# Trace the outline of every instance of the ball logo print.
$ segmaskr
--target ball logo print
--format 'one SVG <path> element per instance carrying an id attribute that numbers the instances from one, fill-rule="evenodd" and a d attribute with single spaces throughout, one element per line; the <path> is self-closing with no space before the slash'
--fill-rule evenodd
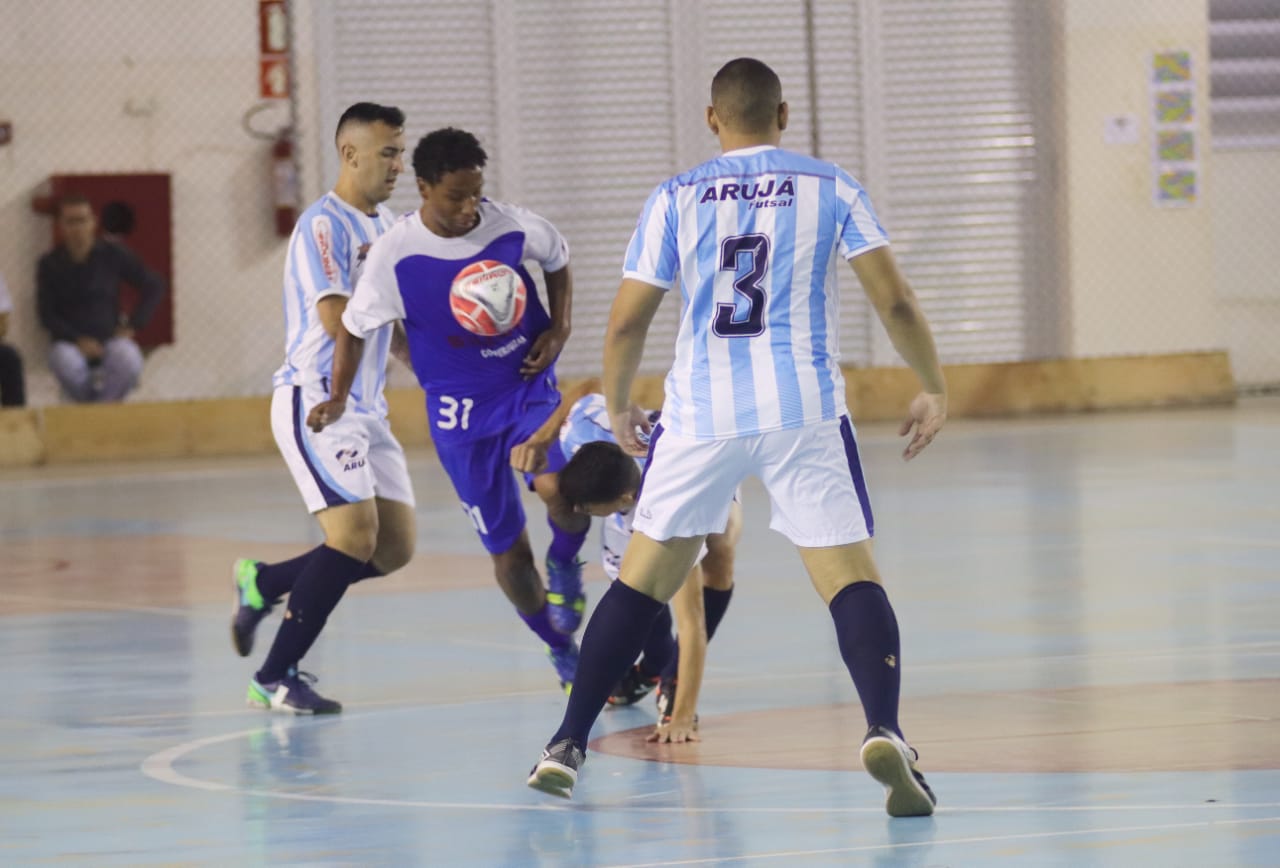
<path id="1" fill-rule="evenodd" d="M 508 265 L 494 260 L 484 260 L 472 264 L 461 270 L 453 280 L 450 296 L 450 306 L 456 321 L 470 332 L 481 335 L 494 336 L 505 334 L 518 325 L 524 314 L 527 297 L 527 289 L 519 274 Z"/>

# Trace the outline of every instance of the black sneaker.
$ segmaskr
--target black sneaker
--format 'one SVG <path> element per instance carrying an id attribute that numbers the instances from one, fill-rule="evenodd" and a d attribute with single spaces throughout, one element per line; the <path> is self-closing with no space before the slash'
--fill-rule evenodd
<path id="1" fill-rule="evenodd" d="M 607 700 L 610 705 L 619 706 L 625 706 L 637 703 L 652 691 L 659 682 L 659 676 L 650 676 L 643 674 L 638 665 L 634 665 L 618 683 Z"/>
<path id="2" fill-rule="evenodd" d="M 255 675 L 251 679 L 247 694 L 247 704 L 277 712 L 299 715 L 308 714 L 333 714 L 341 712 L 342 706 L 340 702 L 321 696 L 311 687 L 318 680 L 311 673 L 298 671 L 294 666 L 281 681 L 260 684 Z"/>
<path id="3" fill-rule="evenodd" d="M 528 786 L 546 793 L 564 798 L 570 798 L 578 776 L 578 772 L 585 758 L 585 751 L 572 739 L 566 738 L 545 747 L 539 762 L 534 766 L 527 781 Z"/>
<path id="4" fill-rule="evenodd" d="M 675 678 L 661 678 L 658 687 L 656 698 L 656 703 L 660 721 L 668 723 L 674 710 L 676 683 Z"/>
<path id="5" fill-rule="evenodd" d="M 874 726 L 869 729 L 861 748 L 861 760 L 866 771 L 886 789 L 886 812 L 893 817 L 930 816 L 934 811 L 936 798 L 922 775 L 916 768 L 917 752 L 891 730 L 881 726 Z"/>
<path id="6" fill-rule="evenodd" d="M 256 580 L 261 563 L 248 559 L 237 559 L 233 565 L 234 598 L 231 631 L 233 646 L 240 657 L 247 657 L 252 651 L 257 626 L 271 612 L 272 604 L 265 600 L 258 589 Z"/>

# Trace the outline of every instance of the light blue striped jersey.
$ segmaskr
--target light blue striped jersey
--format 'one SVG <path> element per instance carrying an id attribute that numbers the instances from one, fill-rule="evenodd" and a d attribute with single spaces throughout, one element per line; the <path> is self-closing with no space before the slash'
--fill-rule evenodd
<path id="1" fill-rule="evenodd" d="M 846 412 L 844 382 L 839 366 L 837 262 L 889 244 L 868 197 L 857 181 L 834 164 L 767 145 L 728 152 L 658 186 L 646 203 L 625 257 L 624 275 L 667 290 L 680 283 L 682 309 L 674 362 L 665 382 L 664 427 L 681 436 L 702 440 L 732 438 L 831 420 Z"/>
<path id="2" fill-rule="evenodd" d="M 364 214 L 330 191 L 303 212 L 291 236 L 284 271 L 284 311 L 286 334 L 285 362 L 275 373 L 272 386 L 291 385 L 328 389 L 332 374 L 334 343 L 322 326 L 316 306 L 322 298 L 335 295 L 351 296 L 371 244 L 395 222 L 393 213 L 380 204 L 374 214 Z M 366 337 L 364 355 L 350 393 L 350 404 L 356 412 L 385 417 L 387 410 L 383 393 L 392 326 L 388 326 Z"/>

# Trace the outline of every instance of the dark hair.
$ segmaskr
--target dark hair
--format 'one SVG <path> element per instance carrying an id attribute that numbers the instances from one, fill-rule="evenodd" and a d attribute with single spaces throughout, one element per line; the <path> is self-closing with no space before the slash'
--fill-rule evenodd
<path id="1" fill-rule="evenodd" d="M 583 444 L 558 473 L 558 490 L 573 509 L 577 510 L 592 504 L 609 503 L 628 493 L 633 493 L 639 488 L 640 472 L 635 460 L 614 442 L 595 441 Z"/>
<path id="2" fill-rule="evenodd" d="M 778 108 L 782 102 L 781 84 L 777 75 L 768 65 L 754 58 L 743 57 L 728 61 L 714 76 L 711 89 L 712 104 L 720 120 L 733 128 L 746 132 L 760 132 L 770 129 L 777 119 Z"/>
<path id="3" fill-rule="evenodd" d="M 58 198 L 55 206 L 54 213 L 55 218 L 60 218 L 65 208 L 69 206 L 78 205 L 89 205 L 92 211 L 92 204 L 87 196 L 78 192 L 70 192 L 62 195 Z"/>
<path id="4" fill-rule="evenodd" d="M 127 236 L 133 231 L 136 222 L 134 209 L 125 202 L 114 200 L 104 205 L 102 209 L 100 223 L 103 231 L 114 235 Z"/>
<path id="5" fill-rule="evenodd" d="M 449 127 L 435 130 L 423 137 L 414 149 L 412 163 L 417 177 L 432 185 L 439 183 L 444 174 L 465 169 L 483 169 L 488 157 L 475 135 L 463 130 Z"/>
<path id="6" fill-rule="evenodd" d="M 335 142 L 345 127 L 350 124 L 370 124 L 380 121 L 394 128 L 403 128 L 405 121 L 405 116 L 402 110 L 393 106 L 386 106 L 369 102 L 360 102 L 352 105 L 345 110 L 339 120 L 335 130 Z"/>

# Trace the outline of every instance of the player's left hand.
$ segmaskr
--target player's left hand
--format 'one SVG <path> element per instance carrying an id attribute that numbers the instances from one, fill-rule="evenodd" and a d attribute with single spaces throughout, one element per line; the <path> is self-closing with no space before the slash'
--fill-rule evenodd
<path id="1" fill-rule="evenodd" d="M 548 367 L 558 358 L 568 338 L 568 333 L 557 329 L 551 328 L 540 334 L 534 341 L 533 345 L 522 361 L 520 373 L 523 378 L 530 379 Z"/>
<path id="2" fill-rule="evenodd" d="M 646 742 L 663 744 L 670 743 L 675 744 L 701 741 L 697 731 L 697 719 L 685 720 L 673 719 L 669 722 L 656 725 L 654 731 L 647 736 Z"/>
<path id="3" fill-rule="evenodd" d="M 346 406 L 345 400 L 331 400 L 316 405 L 309 411 L 306 422 L 309 428 L 317 433 L 321 431 L 327 426 L 337 421 L 344 414 Z"/>
<path id="4" fill-rule="evenodd" d="M 547 465 L 547 459 L 548 443 L 531 438 L 513 447 L 510 453 L 510 464 L 514 470 L 524 473 L 537 473 L 543 470 Z"/>
<path id="5" fill-rule="evenodd" d="M 903 454 L 903 459 L 909 461 L 929 445 L 945 423 L 947 416 L 947 398 L 945 394 L 921 392 L 911 402 L 907 419 L 900 425 L 899 436 L 912 436 Z"/>

